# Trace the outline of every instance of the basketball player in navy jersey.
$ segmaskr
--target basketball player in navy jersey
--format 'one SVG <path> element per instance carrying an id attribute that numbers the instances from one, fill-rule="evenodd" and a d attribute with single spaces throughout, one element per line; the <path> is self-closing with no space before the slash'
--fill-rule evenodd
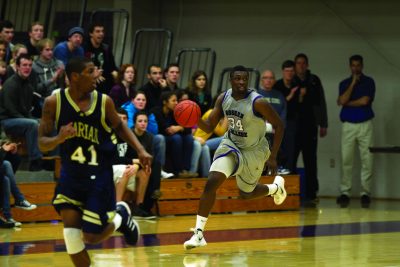
<path id="1" fill-rule="evenodd" d="M 152 159 L 133 134 L 121 120 L 115 110 L 113 102 L 109 97 L 94 90 L 96 82 L 96 68 L 90 60 L 82 58 L 74 58 L 69 61 L 66 67 L 66 72 L 70 82 L 70 87 L 64 90 L 59 91 L 45 99 L 39 131 L 39 147 L 42 152 L 49 151 L 60 145 L 60 153 L 62 161 L 61 176 L 56 188 L 53 203 L 54 207 L 60 214 L 64 224 L 64 238 L 67 252 L 75 266 L 90 266 L 91 261 L 84 243 L 95 244 L 105 240 L 117 229 L 123 233 L 127 243 L 134 246 L 139 238 L 139 229 L 137 224 L 131 216 L 129 206 L 123 202 L 115 203 L 115 192 L 113 180 L 112 159 L 115 152 L 116 137 L 112 135 L 113 131 L 137 151 L 141 162 L 145 168 L 149 168 Z M 57 135 L 53 136 L 54 126 L 57 130 Z"/>
<path id="2" fill-rule="evenodd" d="M 222 117 L 227 116 L 229 128 L 215 153 L 206 185 L 200 200 L 194 235 L 183 244 L 186 250 L 207 245 L 203 234 L 204 228 L 215 201 L 217 188 L 230 176 L 235 176 L 241 197 L 247 199 L 268 196 L 273 196 L 275 204 L 280 205 L 286 199 L 286 191 L 284 185 L 284 179 L 280 176 L 276 176 L 273 184 L 258 184 L 265 163 L 271 174 L 275 175 L 277 171 L 277 165 L 276 158 L 283 135 L 283 124 L 278 115 L 270 105 L 254 90 L 248 88 L 248 82 L 249 74 L 245 67 L 236 65 L 230 73 L 230 80 L 232 88 L 221 94 L 218 98 L 214 108 L 206 121 L 200 119 L 198 125 L 206 133 L 212 132 Z M 269 122 L 273 127 L 275 131 L 272 149 L 270 151 L 268 143 L 265 137 L 266 129 L 265 121 Z"/>

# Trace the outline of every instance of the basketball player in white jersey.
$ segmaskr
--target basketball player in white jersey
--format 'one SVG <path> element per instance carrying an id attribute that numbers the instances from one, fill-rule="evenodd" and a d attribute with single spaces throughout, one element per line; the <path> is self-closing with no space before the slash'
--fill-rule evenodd
<path id="1" fill-rule="evenodd" d="M 286 191 L 284 185 L 284 180 L 281 176 L 277 176 L 272 184 L 258 184 L 265 164 L 266 164 L 271 174 L 275 175 L 277 171 L 276 157 L 283 136 L 284 126 L 278 115 L 270 105 L 254 90 L 248 88 L 249 73 L 244 66 L 235 66 L 230 73 L 230 80 L 232 88 L 221 94 L 218 98 L 214 108 L 207 120 L 199 120 L 198 126 L 206 132 L 211 132 L 225 115 L 229 123 L 229 128 L 215 153 L 206 185 L 200 200 L 194 235 L 183 244 L 186 250 L 207 245 L 203 233 L 209 214 L 214 204 L 217 190 L 228 177 L 235 176 L 241 197 L 247 199 L 268 196 L 273 196 L 275 204 L 281 205 L 286 197 Z M 270 151 L 268 142 L 265 137 L 266 129 L 265 121 L 269 122 L 275 130 L 273 145 Z"/>

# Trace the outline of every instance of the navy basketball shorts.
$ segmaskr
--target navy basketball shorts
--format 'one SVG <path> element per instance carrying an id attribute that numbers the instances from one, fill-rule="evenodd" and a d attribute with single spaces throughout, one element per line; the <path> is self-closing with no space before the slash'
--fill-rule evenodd
<path id="1" fill-rule="evenodd" d="M 111 171 L 109 175 L 102 174 L 93 179 L 88 178 L 82 179 L 72 178 L 66 177 L 62 175 L 56 188 L 53 200 L 53 206 L 59 214 L 62 209 L 74 209 L 78 211 L 82 214 L 82 231 L 86 233 L 101 233 L 107 225 L 111 222 L 115 215 L 116 201 L 115 190 Z M 101 181 L 96 179 L 104 179 Z"/>

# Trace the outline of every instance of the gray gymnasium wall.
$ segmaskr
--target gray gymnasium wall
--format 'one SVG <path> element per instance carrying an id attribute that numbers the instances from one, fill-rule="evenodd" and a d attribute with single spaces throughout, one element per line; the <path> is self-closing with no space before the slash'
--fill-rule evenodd
<path id="1" fill-rule="evenodd" d="M 280 64 L 286 59 L 291 59 L 299 52 L 305 52 L 310 58 L 310 69 L 320 77 L 324 85 L 328 108 L 329 122 L 328 136 L 319 140 L 318 159 L 320 186 L 320 196 L 337 196 L 341 170 L 340 141 L 341 123 L 338 118 L 339 108 L 336 104 L 339 82 L 349 75 L 348 56 L 357 53 L 363 55 L 365 63 L 364 73 L 373 77 L 377 84 L 376 98 L 373 105 L 376 115 L 374 121 L 375 145 L 400 145 L 398 140 L 400 124 L 398 117 L 400 97 L 400 56 L 398 50 L 400 46 L 400 15 L 400 2 L 387 0 L 379 1 L 258 1 L 254 0 L 240 1 L 205 0 L 201 1 L 186 1 L 180 0 L 154 1 L 134 1 L 132 7 L 133 19 L 133 28 L 150 27 L 162 27 L 170 29 L 175 33 L 173 56 L 180 47 L 212 47 L 217 53 L 216 79 L 222 68 L 238 64 L 257 68 L 261 70 L 268 68 L 273 70 L 280 79 Z M 385 198 L 400 198 L 400 160 L 400 154 L 375 154 L 372 193 L 374 197 Z M 359 161 L 357 157 L 354 173 L 354 180 L 353 196 L 359 196 Z"/>

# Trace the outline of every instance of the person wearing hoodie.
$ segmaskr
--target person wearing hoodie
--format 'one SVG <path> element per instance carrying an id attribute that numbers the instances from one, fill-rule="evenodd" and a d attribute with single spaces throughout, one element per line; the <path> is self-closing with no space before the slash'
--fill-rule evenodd
<path id="1" fill-rule="evenodd" d="M 295 71 L 296 75 L 294 79 L 299 86 L 298 92 L 298 106 L 297 113 L 298 111 L 297 123 L 298 127 L 296 133 L 294 164 L 296 162 L 300 152 L 302 153 L 305 173 L 305 203 L 314 206 L 318 203 L 318 199 L 317 195 L 319 187 L 317 168 L 317 155 L 318 133 L 320 138 L 327 136 L 328 119 L 326 103 L 323 86 L 318 76 L 312 73 L 309 69 L 309 63 L 307 55 L 301 53 L 296 55 L 295 60 Z"/>
<path id="2" fill-rule="evenodd" d="M 65 88 L 65 78 L 64 65 L 61 60 L 56 59 L 53 55 L 54 42 L 51 40 L 46 38 L 39 41 L 37 46 L 40 54 L 37 60 L 35 60 L 32 67 L 36 74 L 38 78 L 37 90 L 41 95 L 44 98 L 50 95 L 55 89 L 60 88 Z"/>
<path id="3" fill-rule="evenodd" d="M 24 137 L 27 147 L 30 162 L 29 171 L 38 171 L 42 169 L 41 162 L 42 154 L 39 149 L 38 144 L 38 128 L 39 124 L 37 119 L 32 116 L 32 104 L 34 93 L 34 87 L 29 80 L 32 70 L 32 60 L 28 54 L 21 54 L 16 60 L 17 72 L 6 80 L 0 93 L 0 121 L 3 131 L 8 135 L 18 137 Z"/>

